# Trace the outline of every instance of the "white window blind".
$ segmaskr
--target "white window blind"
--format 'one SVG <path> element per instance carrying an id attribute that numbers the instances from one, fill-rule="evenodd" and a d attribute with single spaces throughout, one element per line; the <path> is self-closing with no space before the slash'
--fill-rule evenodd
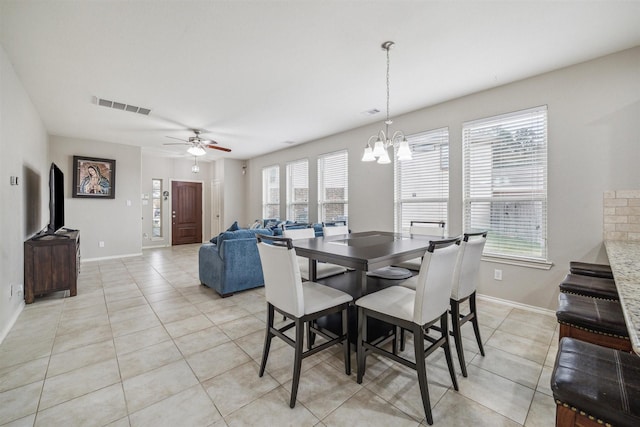
<path id="1" fill-rule="evenodd" d="M 263 218 L 280 218 L 280 188 L 279 165 L 272 166 L 266 167 L 262 169 L 263 198 Z"/>
<path id="2" fill-rule="evenodd" d="M 287 188 L 287 219 L 299 222 L 309 222 L 309 194 L 308 159 L 303 159 L 288 163 L 286 168 L 287 180 L 286 184 Z"/>
<path id="3" fill-rule="evenodd" d="M 449 135 L 448 128 L 443 128 L 408 136 L 407 139 L 413 155 L 412 160 L 398 161 L 396 156 L 394 172 L 395 184 L 395 231 L 400 232 L 408 232 L 411 220 L 432 221 L 444 221 L 447 225 L 449 189 Z"/>
<path id="4" fill-rule="evenodd" d="M 323 155 L 318 158 L 318 215 L 320 221 L 343 221 L 347 222 L 348 218 L 348 153 L 346 150 Z"/>
<path id="5" fill-rule="evenodd" d="M 474 121 L 463 124 L 463 194 L 464 212 L 463 225 L 465 230 L 489 230 L 484 254 L 501 257 L 527 259 L 534 261 L 547 261 L 547 109 L 545 105 L 531 109 Z"/>

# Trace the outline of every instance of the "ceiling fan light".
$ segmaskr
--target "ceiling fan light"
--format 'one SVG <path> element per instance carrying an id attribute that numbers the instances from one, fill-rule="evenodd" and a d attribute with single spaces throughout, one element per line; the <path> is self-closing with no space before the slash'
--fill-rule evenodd
<path id="1" fill-rule="evenodd" d="M 361 161 L 366 162 L 375 161 L 376 159 L 374 155 L 373 154 L 373 150 L 370 146 L 366 146 L 364 150 L 363 156 L 361 160 Z"/>
<path id="2" fill-rule="evenodd" d="M 187 150 L 188 153 L 195 156 L 202 156 L 206 154 L 206 152 L 202 147 L 194 145 Z"/>

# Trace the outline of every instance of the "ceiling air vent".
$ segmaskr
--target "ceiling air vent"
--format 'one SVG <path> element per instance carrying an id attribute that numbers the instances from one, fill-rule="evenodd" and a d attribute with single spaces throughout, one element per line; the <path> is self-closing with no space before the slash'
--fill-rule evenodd
<path id="1" fill-rule="evenodd" d="M 150 115 L 149 114 L 151 110 L 147 108 L 139 107 L 119 102 L 107 100 L 102 98 L 94 97 L 93 99 L 94 103 L 100 106 L 117 109 L 119 110 L 146 115 Z"/>

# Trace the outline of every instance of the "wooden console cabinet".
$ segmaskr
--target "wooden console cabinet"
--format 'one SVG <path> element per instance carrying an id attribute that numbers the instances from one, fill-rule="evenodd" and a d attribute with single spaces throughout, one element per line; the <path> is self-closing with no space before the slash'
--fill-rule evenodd
<path id="1" fill-rule="evenodd" d="M 80 266 L 80 240 L 79 231 L 61 231 L 55 234 L 39 238 L 35 237 L 24 242 L 24 285 L 25 301 L 28 305 L 33 302 L 35 296 L 52 292 L 64 290 L 69 290 L 71 296 L 75 296 L 77 292 L 77 278 Z"/>

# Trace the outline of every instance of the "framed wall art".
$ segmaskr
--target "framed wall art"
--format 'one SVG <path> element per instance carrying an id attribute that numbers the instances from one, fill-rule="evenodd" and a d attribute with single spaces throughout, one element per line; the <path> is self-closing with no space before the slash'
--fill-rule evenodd
<path id="1" fill-rule="evenodd" d="M 72 198 L 92 198 L 115 199 L 115 160 L 89 157 L 79 156 L 73 156 L 73 185 Z"/>

